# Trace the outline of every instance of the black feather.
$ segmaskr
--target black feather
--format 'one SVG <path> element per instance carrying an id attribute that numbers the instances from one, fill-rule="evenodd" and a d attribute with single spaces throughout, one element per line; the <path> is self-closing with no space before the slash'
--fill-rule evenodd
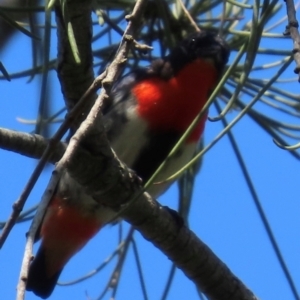
<path id="1" fill-rule="evenodd" d="M 62 270 L 59 271 L 49 277 L 47 271 L 44 248 L 40 247 L 33 261 L 30 266 L 28 276 L 26 287 L 26 291 L 32 291 L 36 295 L 44 299 L 48 298 L 50 296 L 54 289 L 58 280 L 60 274 Z"/>

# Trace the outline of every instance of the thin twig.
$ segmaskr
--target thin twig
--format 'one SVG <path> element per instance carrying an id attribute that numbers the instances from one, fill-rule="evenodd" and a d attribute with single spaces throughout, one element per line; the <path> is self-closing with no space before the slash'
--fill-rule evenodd
<path id="1" fill-rule="evenodd" d="M 142 269 L 142 266 L 138 251 L 138 248 L 135 241 L 133 237 L 131 237 L 131 241 L 133 248 L 133 250 L 137 266 L 139 277 L 140 282 L 143 295 L 144 299 L 144 300 L 148 300 L 149 298 L 147 293 L 145 281 Z"/>
<path id="2" fill-rule="evenodd" d="M 60 177 L 60 173 L 57 169 L 53 173 L 50 181 L 47 188 L 44 193 L 42 200 L 38 207 L 37 211 L 35 215 L 28 234 L 22 263 L 17 291 L 17 296 L 16 300 L 23 300 L 25 295 L 25 291 L 27 279 L 28 270 L 30 263 L 32 259 L 32 252 L 33 244 L 35 239 L 36 233 L 43 218 L 45 211 L 52 196 L 58 181 Z"/>
<path id="3" fill-rule="evenodd" d="M 265 229 L 269 238 L 271 244 L 276 255 L 282 270 L 288 283 L 292 293 L 294 296 L 295 300 L 299 300 L 298 292 L 297 291 L 296 286 L 289 271 L 280 249 L 270 225 L 256 190 L 241 153 L 234 137 L 231 131 L 228 131 L 228 136 L 232 147 L 240 166 L 248 187 L 252 196 L 253 201 L 256 207 L 258 213 Z M 216 110 L 220 113 L 221 109 L 220 105 L 215 101 Z M 228 127 L 228 123 L 224 117 L 222 121 L 224 127 Z"/>
<path id="4" fill-rule="evenodd" d="M 287 35 L 291 36 L 293 40 L 293 44 L 294 48 L 293 49 L 294 59 L 296 63 L 296 67 L 294 71 L 298 75 L 300 71 L 300 37 L 298 29 L 299 25 L 298 21 L 297 21 L 295 8 L 293 0 L 285 0 L 286 4 L 288 20 L 288 25 L 286 28 L 286 32 L 283 34 Z M 300 76 L 298 80 L 300 81 Z"/>
<path id="5" fill-rule="evenodd" d="M 185 14 L 189 20 L 192 26 L 195 30 L 196 32 L 200 32 L 201 30 L 198 26 L 196 22 L 194 20 L 189 12 L 185 6 L 182 0 L 178 0 Z"/>
<path id="6" fill-rule="evenodd" d="M 119 254 L 123 249 L 125 245 L 125 241 L 121 241 L 117 248 L 97 267 L 85 275 L 81 277 L 71 281 L 65 282 L 58 282 L 57 284 L 61 286 L 68 286 L 73 285 L 77 283 L 81 282 L 87 279 L 92 277 L 97 274 L 111 262 L 113 258 Z"/>
<path id="7" fill-rule="evenodd" d="M 112 298 L 115 296 L 120 278 L 122 267 L 124 263 L 129 246 L 134 232 L 134 228 L 132 226 L 129 231 L 125 240 L 124 245 L 122 249 L 117 263 L 106 286 L 103 291 L 96 300 L 101 300 L 105 295 L 107 292 L 109 288 L 113 288 Z"/>
<path id="8" fill-rule="evenodd" d="M 162 295 L 161 300 L 166 300 L 170 290 L 172 282 L 173 281 L 176 270 L 177 269 L 175 264 L 173 263 L 171 267 L 167 281 L 165 285 L 165 287 Z"/>

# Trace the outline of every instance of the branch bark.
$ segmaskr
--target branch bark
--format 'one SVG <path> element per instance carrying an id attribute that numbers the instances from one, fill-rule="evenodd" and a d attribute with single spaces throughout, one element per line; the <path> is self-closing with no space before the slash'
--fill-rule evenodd
<path id="1" fill-rule="evenodd" d="M 92 84 L 94 80 L 92 44 L 92 33 L 91 10 L 92 0 L 73 0 L 68 2 L 64 7 L 58 6 L 55 8 L 57 27 L 58 45 L 58 63 L 57 72 L 66 106 L 70 112 L 82 96 Z M 86 117 L 92 106 L 98 94 L 95 93 L 90 95 L 85 101 L 85 106 L 82 111 L 82 112 L 74 121 L 71 127 L 74 133 L 81 123 Z M 74 53 L 71 47 L 70 38 L 68 34 L 70 27 L 72 27 L 80 61 L 81 62 L 76 61 L 75 58 Z"/>
<path id="2" fill-rule="evenodd" d="M 33 158 L 40 159 L 42 156 L 48 145 L 49 141 L 40 135 L 35 134 L 31 134 L 23 132 L 19 132 L 12 130 L 0 128 L 0 148 L 5 150 L 12 151 L 25 156 Z M 66 144 L 61 142 L 57 144 L 48 161 L 55 164 L 63 155 L 67 146 Z"/>

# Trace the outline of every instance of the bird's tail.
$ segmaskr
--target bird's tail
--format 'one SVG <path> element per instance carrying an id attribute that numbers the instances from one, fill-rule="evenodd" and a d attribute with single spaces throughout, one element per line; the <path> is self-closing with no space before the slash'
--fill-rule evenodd
<path id="1" fill-rule="evenodd" d="M 26 291 L 31 291 L 38 296 L 44 299 L 49 297 L 53 291 L 57 282 L 62 269 L 53 274 L 50 277 L 47 272 L 46 259 L 45 252 L 42 246 L 41 246 L 36 255 L 33 261 L 30 266 L 28 276 L 26 287 Z"/>

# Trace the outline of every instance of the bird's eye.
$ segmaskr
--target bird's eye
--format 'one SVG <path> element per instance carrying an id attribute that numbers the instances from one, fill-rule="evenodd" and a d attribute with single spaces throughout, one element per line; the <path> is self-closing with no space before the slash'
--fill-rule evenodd
<path id="1" fill-rule="evenodd" d="M 194 49 L 196 44 L 196 40 L 197 39 L 193 38 L 189 41 L 189 47 L 190 49 Z"/>

